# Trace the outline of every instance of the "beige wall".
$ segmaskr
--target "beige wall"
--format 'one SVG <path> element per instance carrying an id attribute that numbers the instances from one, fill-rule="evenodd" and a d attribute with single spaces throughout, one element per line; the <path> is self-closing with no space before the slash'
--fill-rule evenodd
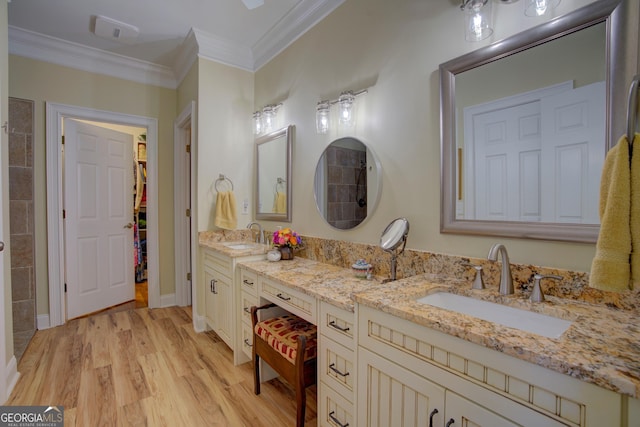
<path id="1" fill-rule="evenodd" d="M 36 258 L 37 314 L 49 313 L 48 290 L 46 225 L 45 117 L 45 101 L 154 118 L 158 119 L 158 135 L 159 243 L 160 295 L 175 293 L 174 279 L 173 190 L 173 122 L 176 115 L 176 91 L 137 83 L 91 73 L 11 55 L 9 59 L 9 96 L 27 99 L 35 101 L 35 136 L 34 141 Z"/>
<path id="2" fill-rule="evenodd" d="M 407 216 L 411 227 L 408 242 L 409 248 L 473 257 L 485 257 L 491 244 L 499 240 L 507 245 L 512 261 L 588 272 L 595 248 L 590 244 L 554 243 L 543 241 L 441 234 L 439 230 L 440 212 L 439 64 L 540 23 L 538 19 L 524 17 L 522 2 L 503 5 L 493 3 L 496 28 L 493 38 L 477 43 L 464 42 L 461 13 L 454 3 L 407 0 L 347 0 L 344 4 L 257 72 L 255 78 L 255 106 L 263 105 L 283 94 L 287 95 L 280 113 L 286 121 L 296 125 L 293 172 L 293 228 L 304 234 L 374 244 L 379 242 L 380 233 L 389 222 L 399 216 Z M 331 140 L 344 135 L 355 136 L 370 146 L 380 158 L 383 182 L 380 203 L 375 213 L 355 230 L 339 231 L 328 226 L 318 214 L 313 197 L 313 171 L 322 152 Z M 325 136 L 315 134 L 315 105 L 319 99 L 336 98 L 342 90 L 358 90 L 369 86 L 369 93 L 358 98 L 358 122 L 353 130 L 334 130 Z M 563 14 L 591 2 L 566 0 L 560 3 L 557 14 Z"/>

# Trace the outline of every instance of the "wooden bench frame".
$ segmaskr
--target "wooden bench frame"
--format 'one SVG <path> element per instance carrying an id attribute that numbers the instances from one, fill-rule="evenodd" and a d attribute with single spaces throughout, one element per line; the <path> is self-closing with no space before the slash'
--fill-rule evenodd
<path id="1" fill-rule="evenodd" d="M 253 334 L 253 345 L 252 350 L 254 370 L 254 391 L 256 395 L 260 395 L 260 381 L 259 362 L 261 357 L 268 364 L 296 390 L 296 427 L 304 427 L 306 403 L 306 387 L 316 384 L 317 370 L 316 357 L 308 360 L 304 361 L 306 347 L 306 337 L 301 335 L 298 338 L 297 343 L 295 364 L 290 362 L 287 358 L 268 344 L 256 333 L 255 329 L 258 322 L 257 314 L 259 310 L 271 308 L 276 306 L 276 304 L 269 304 L 258 307 L 255 306 L 251 307 L 251 314 Z"/>

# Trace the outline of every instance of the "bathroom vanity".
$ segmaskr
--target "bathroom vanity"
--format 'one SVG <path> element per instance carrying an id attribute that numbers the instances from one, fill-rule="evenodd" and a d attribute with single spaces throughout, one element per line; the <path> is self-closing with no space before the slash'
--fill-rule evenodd
<path id="1" fill-rule="evenodd" d="M 294 261 L 268 262 L 238 262 L 240 277 L 250 277 L 257 282 L 256 295 L 259 303 L 270 301 L 318 325 L 318 418 L 320 426 L 393 426 L 402 418 L 407 425 L 457 426 L 466 422 L 494 426 L 534 425 L 539 426 L 637 426 L 640 421 L 640 374 L 635 347 L 640 340 L 640 332 L 635 325 L 636 311 L 623 310 L 551 297 L 543 304 L 532 304 L 521 294 L 502 296 L 494 289 L 472 291 L 468 282 L 427 274 L 386 283 L 356 279 L 350 270 L 297 257 Z M 449 292 L 571 320 L 571 327 L 559 338 L 549 338 L 421 303 L 417 299 L 434 292 Z"/>

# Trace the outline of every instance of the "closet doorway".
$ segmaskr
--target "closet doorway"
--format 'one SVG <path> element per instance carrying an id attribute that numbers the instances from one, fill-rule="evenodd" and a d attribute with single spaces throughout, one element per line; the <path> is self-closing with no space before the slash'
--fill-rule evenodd
<path id="1" fill-rule="evenodd" d="M 147 283 L 149 307 L 158 307 L 160 302 L 158 272 L 158 262 L 157 185 L 157 119 L 142 117 L 57 104 L 48 103 L 46 107 L 47 111 L 47 131 L 46 135 L 47 153 L 47 205 L 49 214 L 47 218 L 48 234 L 49 278 L 49 299 L 50 305 L 49 326 L 63 325 L 67 319 L 67 309 L 64 288 L 66 276 L 66 266 L 64 241 L 63 204 L 64 183 L 63 178 L 63 155 L 62 144 L 63 120 L 68 118 L 85 121 L 112 124 L 109 126 L 120 126 L 138 128 L 146 132 L 146 199 Z"/>

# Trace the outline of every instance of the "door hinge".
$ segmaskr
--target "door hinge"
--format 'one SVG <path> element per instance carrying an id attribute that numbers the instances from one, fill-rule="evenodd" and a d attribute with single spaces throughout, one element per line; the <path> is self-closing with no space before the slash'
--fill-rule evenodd
<path id="1" fill-rule="evenodd" d="M 187 275 L 187 280 L 190 281 L 192 280 L 192 277 L 191 272 L 188 272 Z"/>
<path id="2" fill-rule="evenodd" d="M 186 210 L 186 217 L 190 217 L 191 215 L 191 211 L 188 207 Z"/>
<path id="3" fill-rule="evenodd" d="M 186 147 L 186 153 L 190 153 L 190 144 L 187 144 Z"/>
<path id="4" fill-rule="evenodd" d="M 62 145 L 66 144 L 65 143 L 65 137 L 63 134 L 61 141 Z"/>
<path id="5" fill-rule="evenodd" d="M 1 126 L 5 133 L 8 133 L 8 121 L 5 121 L 2 126 Z"/>
<path id="6" fill-rule="evenodd" d="M 67 285 L 68 284 L 64 283 L 64 291 L 66 294 L 67 290 Z"/>
<path id="7" fill-rule="evenodd" d="M 62 214 L 63 219 L 66 219 L 66 210 L 63 209 Z"/>

